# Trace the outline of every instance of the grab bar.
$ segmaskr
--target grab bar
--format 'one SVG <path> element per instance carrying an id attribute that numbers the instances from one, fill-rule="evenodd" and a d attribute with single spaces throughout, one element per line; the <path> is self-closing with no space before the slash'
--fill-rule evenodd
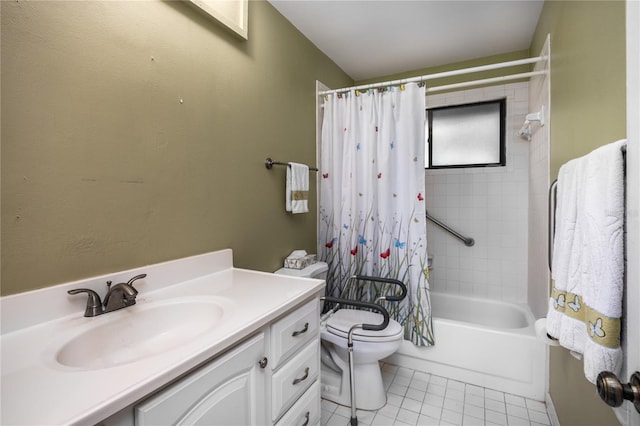
<path id="1" fill-rule="evenodd" d="M 442 222 L 425 212 L 426 214 L 426 218 L 435 224 L 451 234 L 455 237 L 463 241 L 466 246 L 470 247 L 474 245 L 475 243 L 474 239 L 469 237 L 465 237 Z"/>
<path id="2" fill-rule="evenodd" d="M 396 279 L 379 277 L 374 277 L 362 275 L 354 275 L 349 277 L 347 281 L 347 287 L 349 284 L 349 282 L 353 280 L 358 281 L 379 282 L 382 283 L 392 284 L 400 287 L 401 292 L 400 295 L 395 296 L 393 295 L 382 296 L 376 300 L 385 300 L 391 302 L 395 302 L 400 301 L 404 299 L 407 293 L 407 287 L 403 282 Z"/>

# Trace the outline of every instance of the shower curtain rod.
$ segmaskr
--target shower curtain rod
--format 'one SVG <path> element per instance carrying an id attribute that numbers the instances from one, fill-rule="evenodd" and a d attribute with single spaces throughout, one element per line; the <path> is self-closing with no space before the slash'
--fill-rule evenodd
<path id="1" fill-rule="evenodd" d="M 535 57 L 505 62 L 474 67 L 425 75 L 422 76 L 377 83 L 368 84 L 319 92 L 318 95 L 326 95 L 354 90 L 362 90 L 404 84 L 414 82 L 421 82 L 429 80 L 466 74 L 509 67 L 534 63 L 546 60 L 546 56 Z M 529 77 L 544 74 L 546 71 L 537 71 L 535 72 L 524 73 L 486 79 L 433 87 L 427 87 L 426 91 L 429 92 L 488 83 Z"/>

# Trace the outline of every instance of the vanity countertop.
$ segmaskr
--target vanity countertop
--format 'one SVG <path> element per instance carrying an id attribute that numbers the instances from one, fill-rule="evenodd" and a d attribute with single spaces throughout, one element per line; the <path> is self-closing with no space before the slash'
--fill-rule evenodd
<path id="1" fill-rule="evenodd" d="M 0 309 L 2 329 L 1 346 L 1 398 L 0 425 L 36 424 L 94 424 L 116 413 L 237 343 L 295 306 L 318 295 L 324 286 L 323 280 L 299 278 L 234 268 L 231 249 L 214 252 L 60 285 L 1 298 Z M 218 325 L 196 338 L 157 354 L 135 361 L 108 367 L 71 367 L 60 364 L 55 357 L 62 344 L 96 327 L 135 313 L 151 305 L 180 299 L 217 300 L 224 309 Z M 87 297 L 67 295 L 67 290 L 75 288 L 90 288 L 104 296 L 107 280 L 124 281 L 140 273 L 146 273 L 147 277 L 134 283 L 139 292 L 136 305 L 92 318 L 83 317 Z M 119 332 L 128 333 L 124 326 Z"/>

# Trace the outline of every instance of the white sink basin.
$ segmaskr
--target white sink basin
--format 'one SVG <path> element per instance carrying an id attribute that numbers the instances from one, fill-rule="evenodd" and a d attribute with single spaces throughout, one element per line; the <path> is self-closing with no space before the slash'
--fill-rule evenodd
<path id="1" fill-rule="evenodd" d="M 104 314 L 96 318 L 87 318 L 87 321 L 101 320 L 101 324 L 78 335 L 64 344 L 56 353 L 56 361 L 63 366 L 87 369 L 98 369 L 112 367 L 133 362 L 168 351 L 181 345 L 187 344 L 213 329 L 220 323 L 224 313 L 224 302 L 207 298 L 182 298 L 158 302 L 140 304 L 111 313 Z"/>

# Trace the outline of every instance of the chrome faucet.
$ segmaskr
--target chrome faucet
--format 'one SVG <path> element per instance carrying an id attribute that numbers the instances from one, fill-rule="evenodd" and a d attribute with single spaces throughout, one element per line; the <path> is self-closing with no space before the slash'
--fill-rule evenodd
<path id="1" fill-rule="evenodd" d="M 113 286 L 111 281 L 107 281 L 108 291 L 104 299 L 104 303 L 102 303 L 99 295 L 93 290 L 84 288 L 68 290 L 68 293 L 73 295 L 81 293 L 88 293 L 88 298 L 84 316 L 87 317 L 93 317 L 124 308 L 136 304 L 136 297 L 138 292 L 133 286 L 133 282 L 139 279 L 145 278 L 147 274 L 140 274 L 132 278 L 126 283 L 119 283 Z"/>

